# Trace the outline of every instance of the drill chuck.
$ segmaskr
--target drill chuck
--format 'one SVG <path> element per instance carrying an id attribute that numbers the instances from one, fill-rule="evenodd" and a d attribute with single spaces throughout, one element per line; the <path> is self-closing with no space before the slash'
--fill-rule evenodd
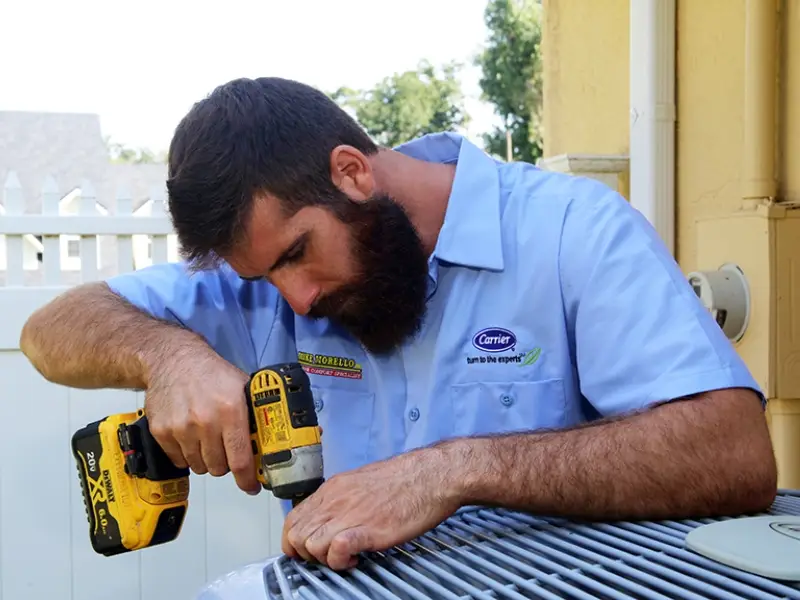
<path id="1" fill-rule="evenodd" d="M 262 456 L 262 467 L 269 475 L 269 488 L 277 498 L 295 500 L 299 501 L 315 492 L 323 482 L 323 465 L 321 444 L 310 445 Z"/>

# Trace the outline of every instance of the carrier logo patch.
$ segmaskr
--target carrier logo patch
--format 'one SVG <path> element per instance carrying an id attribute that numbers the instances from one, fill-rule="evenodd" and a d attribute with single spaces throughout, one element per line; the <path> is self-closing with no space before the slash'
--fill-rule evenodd
<path id="1" fill-rule="evenodd" d="M 475 348 L 484 352 L 497 353 L 515 349 L 517 341 L 516 335 L 509 330 L 497 327 L 492 327 L 481 330 L 473 336 L 472 343 Z"/>
<path id="2" fill-rule="evenodd" d="M 352 358 L 321 354 L 317 354 L 304 352 L 298 352 L 298 361 L 307 373 L 312 374 L 350 379 L 362 379 L 363 375 L 362 366 Z"/>
<path id="3" fill-rule="evenodd" d="M 509 329 L 498 327 L 490 327 L 482 329 L 473 335 L 471 341 L 472 346 L 480 352 L 476 354 L 467 356 L 466 361 L 468 365 L 487 363 L 514 364 L 520 367 L 529 367 L 538 361 L 542 353 L 541 346 L 517 348 L 518 339 L 515 333 Z"/>

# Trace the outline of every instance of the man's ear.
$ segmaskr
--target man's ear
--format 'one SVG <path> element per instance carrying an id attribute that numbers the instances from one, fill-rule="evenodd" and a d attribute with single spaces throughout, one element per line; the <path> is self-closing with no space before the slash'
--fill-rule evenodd
<path id="1" fill-rule="evenodd" d="M 352 146 L 340 145 L 333 149 L 330 160 L 332 182 L 337 188 L 354 201 L 359 202 L 368 201 L 374 192 L 375 184 L 374 177 L 370 162 L 364 154 Z"/>

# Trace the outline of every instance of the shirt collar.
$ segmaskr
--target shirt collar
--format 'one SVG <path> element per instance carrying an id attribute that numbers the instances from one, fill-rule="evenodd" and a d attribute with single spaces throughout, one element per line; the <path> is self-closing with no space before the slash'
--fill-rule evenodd
<path id="1" fill-rule="evenodd" d="M 444 163 L 456 163 L 456 172 L 444 220 L 433 255 L 437 260 L 473 268 L 492 270 L 502 270 L 504 266 L 502 244 L 498 171 L 496 161 L 462 136 L 452 133 L 438 133 L 424 136 L 396 147 L 395 150 L 421 160 Z"/>

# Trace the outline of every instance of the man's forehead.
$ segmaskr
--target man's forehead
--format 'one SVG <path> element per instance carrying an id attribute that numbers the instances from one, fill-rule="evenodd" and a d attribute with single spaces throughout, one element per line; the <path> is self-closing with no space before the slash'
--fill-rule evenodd
<path id="1" fill-rule="evenodd" d="M 244 278 L 255 278 L 265 276 L 269 268 L 299 234 L 298 227 L 293 222 L 295 218 L 286 216 L 280 208 L 280 204 L 273 198 L 260 197 L 254 202 L 253 209 L 243 223 L 244 235 L 231 255 L 228 261 L 234 269 Z"/>
<path id="2" fill-rule="evenodd" d="M 254 227 L 262 230 L 281 229 L 285 229 L 286 222 L 291 220 L 292 216 L 288 215 L 285 210 L 282 202 L 275 196 L 271 194 L 260 193 L 255 196 L 250 213 L 245 223 L 245 229 L 248 230 Z"/>

